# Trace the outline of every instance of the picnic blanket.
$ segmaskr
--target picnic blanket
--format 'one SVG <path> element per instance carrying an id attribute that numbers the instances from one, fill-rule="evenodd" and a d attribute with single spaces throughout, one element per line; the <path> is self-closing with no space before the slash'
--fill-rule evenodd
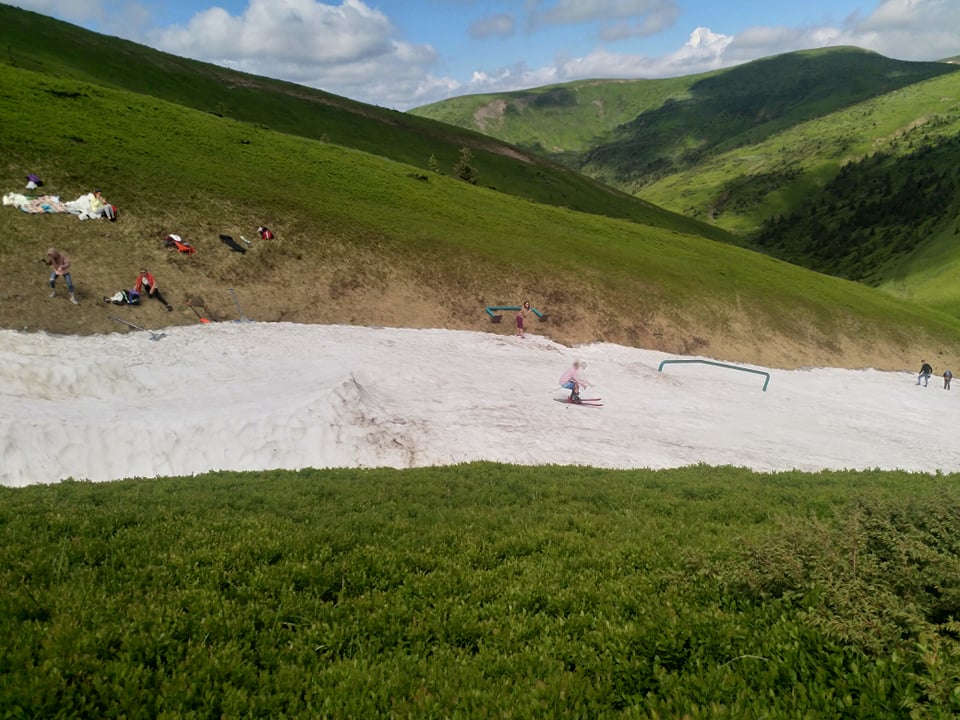
<path id="1" fill-rule="evenodd" d="M 64 202 L 56 195 L 29 196 L 19 193 L 9 193 L 3 196 L 3 205 L 16 207 L 22 211 L 30 214 L 63 213 L 75 214 L 81 221 L 100 216 L 93 213 L 91 203 L 93 196 L 89 193 L 81 196 L 75 200 Z"/>
<path id="2" fill-rule="evenodd" d="M 52 195 L 32 196 L 28 196 L 17 193 L 9 193 L 3 197 L 3 204 L 13 206 L 18 208 L 24 212 L 32 214 L 51 213 L 67 213 L 71 212 L 66 203 L 62 202 L 59 196 Z"/>

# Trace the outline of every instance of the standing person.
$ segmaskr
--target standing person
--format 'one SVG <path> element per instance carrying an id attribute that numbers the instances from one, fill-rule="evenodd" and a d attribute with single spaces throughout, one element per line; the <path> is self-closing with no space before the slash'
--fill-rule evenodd
<path id="1" fill-rule="evenodd" d="M 64 278 L 68 290 L 70 302 L 75 305 L 79 304 L 76 298 L 70 270 L 71 266 L 71 262 L 68 256 L 64 253 L 50 246 L 43 262 L 52 268 L 52 272 L 49 279 L 49 283 L 51 290 L 49 296 L 52 298 L 56 296 L 56 279 L 61 276 Z"/>
<path id="2" fill-rule="evenodd" d="M 519 310 L 516 317 L 516 322 L 517 328 L 516 335 L 520 337 L 524 337 L 524 321 L 531 311 L 530 301 L 525 301 Z"/>
<path id="3" fill-rule="evenodd" d="M 569 398 L 570 402 L 576 403 L 580 402 L 579 392 L 581 388 L 591 387 L 591 383 L 582 375 L 587 365 L 585 361 L 578 359 L 573 361 L 572 366 L 562 374 L 559 381 L 559 385 L 563 388 L 571 391 Z"/>
<path id="4" fill-rule="evenodd" d="M 100 189 L 95 189 L 91 201 L 91 214 L 95 217 L 105 217 L 113 222 L 116 218 L 113 206 L 104 199 Z"/>
<path id="5" fill-rule="evenodd" d="M 950 390 L 950 386 L 952 378 L 952 374 L 951 370 L 947 369 L 943 374 L 944 384 L 944 389 Z"/>
<path id="6" fill-rule="evenodd" d="M 159 291 L 154 277 L 146 268 L 142 268 L 136 280 L 135 289 L 142 297 L 145 293 L 148 297 L 152 297 L 161 301 L 168 312 L 173 310 L 172 306 L 166 301 Z"/>
<path id="7" fill-rule="evenodd" d="M 933 370 L 930 364 L 923 360 L 918 376 L 917 385 L 919 385 L 923 382 L 924 387 L 927 387 L 929 379 L 933 373 Z"/>

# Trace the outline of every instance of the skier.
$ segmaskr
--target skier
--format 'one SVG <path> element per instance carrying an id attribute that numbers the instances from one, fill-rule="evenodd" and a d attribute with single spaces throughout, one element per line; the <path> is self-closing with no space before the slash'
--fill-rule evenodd
<path id="1" fill-rule="evenodd" d="M 571 391 L 569 398 L 570 402 L 577 403 L 581 402 L 579 392 L 582 387 L 590 387 L 592 384 L 584 377 L 583 372 L 588 364 L 584 360 L 577 359 L 573 361 L 572 366 L 562 374 L 559 381 L 559 385 L 563 388 Z"/>

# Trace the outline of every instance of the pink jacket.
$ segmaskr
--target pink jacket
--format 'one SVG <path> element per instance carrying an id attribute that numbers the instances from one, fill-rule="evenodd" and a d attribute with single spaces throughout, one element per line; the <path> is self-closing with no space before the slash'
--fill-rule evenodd
<path id="1" fill-rule="evenodd" d="M 559 380 L 559 385 L 563 385 L 571 380 L 584 387 L 589 387 L 590 383 L 586 379 L 580 369 L 572 366 L 562 374 Z"/>

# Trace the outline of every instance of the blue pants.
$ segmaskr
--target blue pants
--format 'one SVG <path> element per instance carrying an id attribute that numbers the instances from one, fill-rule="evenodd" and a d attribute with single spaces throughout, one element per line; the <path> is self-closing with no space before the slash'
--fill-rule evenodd
<path id="1" fill-rule="evenodd" d="M 69 272 L 62 276 L 65 280 L 68 290 L 71 294 L 74 292 L 74 288 L 71 276 Z M 55 283 L 58 276 L 56 273 L 52 273 L 50 277 L 49 284 L 51 288 L 55 288 Z"/>

